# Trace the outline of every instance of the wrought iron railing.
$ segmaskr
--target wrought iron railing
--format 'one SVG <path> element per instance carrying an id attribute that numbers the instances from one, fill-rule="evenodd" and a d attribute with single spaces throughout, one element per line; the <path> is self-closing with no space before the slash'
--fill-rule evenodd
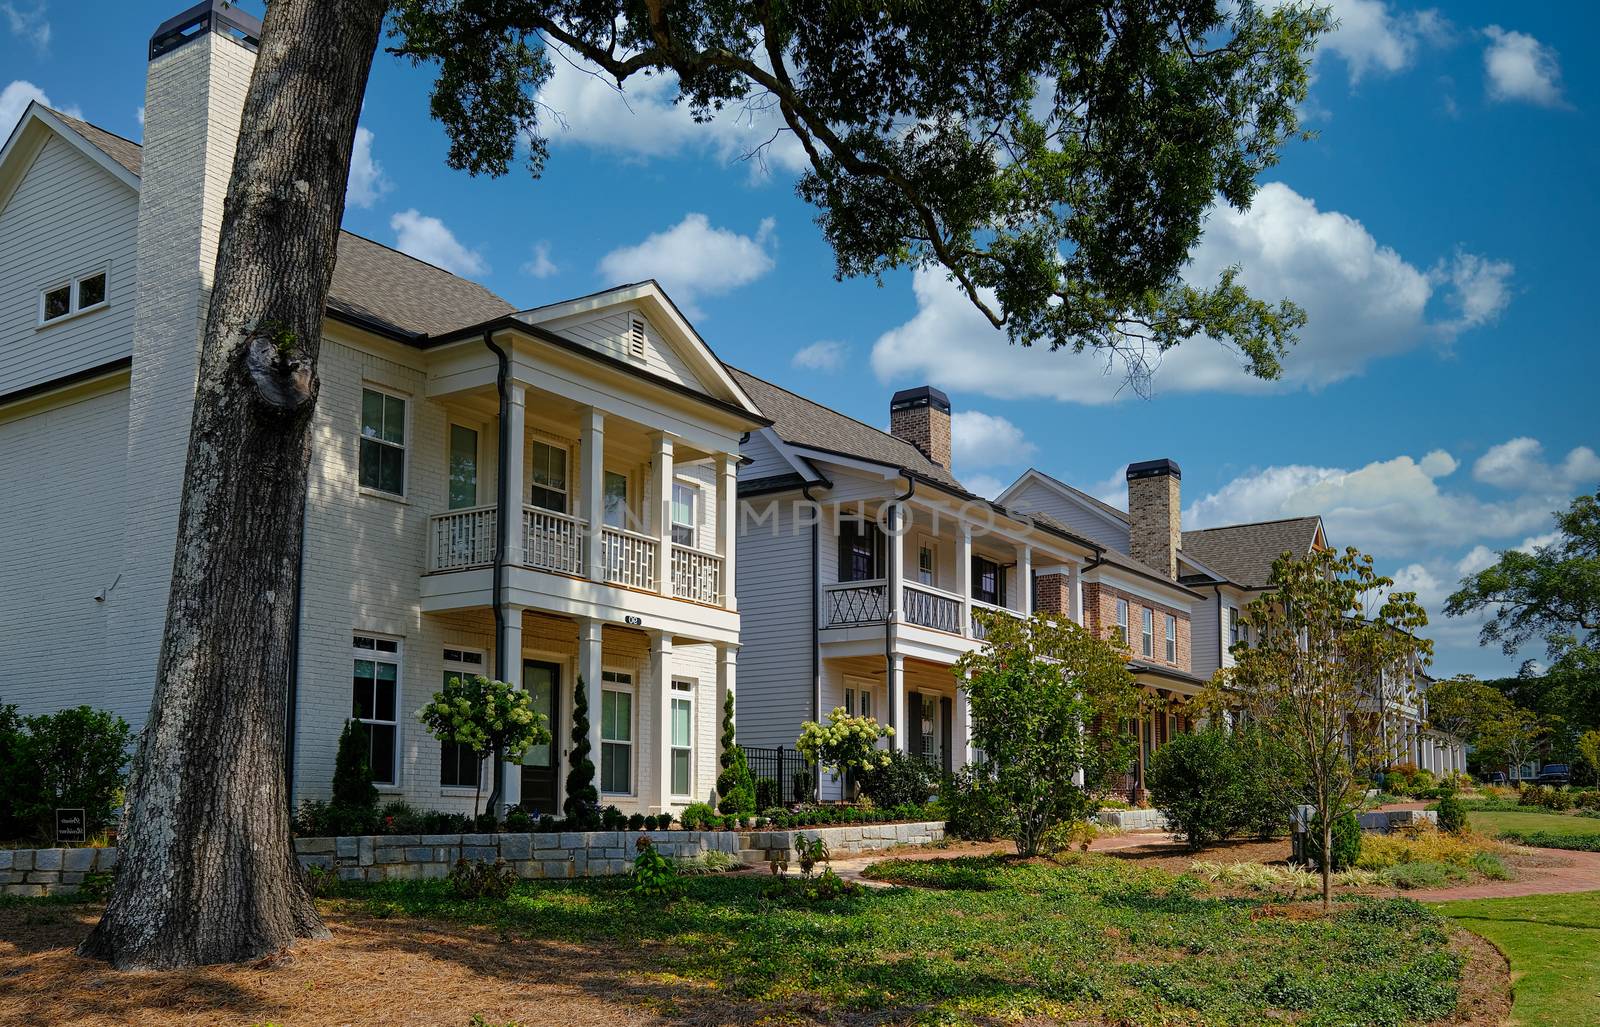
<path id="1" fill-rule="evenodd" d="M 880 580 L 853 582 L 826 586 L 826 625 L 832 627 L 879 623 L 886 619 L 888 611 L 887 582 Z"/>
<path id="2" fill-rule="evenodd" d="M 961 615 L 962 605 L 960 597 L 928 586 L 907 584 L 903 589 L 903 616 L 908 623 L 954 634 L 961 634 Z"/>

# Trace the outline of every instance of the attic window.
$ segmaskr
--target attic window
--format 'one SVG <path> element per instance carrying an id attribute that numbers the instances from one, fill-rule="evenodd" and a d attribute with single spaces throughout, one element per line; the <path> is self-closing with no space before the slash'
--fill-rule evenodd
<path id="1" fill-rule="evenodd" d="M 107 305 L 107 272 L 102 269 L 87 275 L 60 283 L 41 290 L 39 302 L 39 321 L 41 325 L 50 324 L 76 314 L 95 310 Z"/>
<path id="2" fill-rule="evenodd" d="M 629 356 L 641 360 L 645 357 L 646 335 L 645 323 L 642 319 L 635 317 L 630 320 L 630 329 L 627 340 L 627 349 Z"/>

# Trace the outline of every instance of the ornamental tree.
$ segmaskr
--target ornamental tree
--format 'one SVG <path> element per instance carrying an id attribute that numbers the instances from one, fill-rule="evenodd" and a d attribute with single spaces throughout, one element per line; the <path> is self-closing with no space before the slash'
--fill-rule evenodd
<path id="1" fill-rule="evenodd" d="M 982 753 L 973 776 L 1012 813 L 1018 855 L 1035 856 L 1045 832 L 1057 824 L 1087 821 L 1094 796 L 1125 770 L 1135 754 L 1135 744 L 1122 723 L 1141 714 L 1146 699 L 1126 667 L 1126 649 L 1058 615 L 1039 613 L 1027 620 L 986 611 L 977 613 L 988 635 L 984 648 L 962 655 L 955 667 L 971 708 L 972 744 Z"/>
<path id="2" fill-rule="evenodd" d="M 439 740 L 465 746 L 481 760 L 487 756 L 497 763 L 506 761 L 519 762 L 533 746 L 549 743 L 552 738 L 545 715 L 534 709 L 532 695 L 507 683 L 478 675 L 448 677 L 445 684 L 417 714 L 419 720 Z M 501 800 L 501 787 L 497 775 L 494 789 L 489 799 L 489 815 L 498 823 Z M 481 774 L 474 798 L 474 813 L 476 817 L 481 786 Z"/>
<path id="3" fill-rule="evenodd" d="M 830 712 L 827 725 L 811 721 L 804 722 L 795 747 L 807 762 L 830 773 L 843 776 L 852 771 L 864 771 L 886 767 L 891 760 L 890 752 L 878 746 L 879 740 L 893 736 L 894 728 L 877 723 L 874 717 L 850 715 L 843 707 L 837 707 Z"/>

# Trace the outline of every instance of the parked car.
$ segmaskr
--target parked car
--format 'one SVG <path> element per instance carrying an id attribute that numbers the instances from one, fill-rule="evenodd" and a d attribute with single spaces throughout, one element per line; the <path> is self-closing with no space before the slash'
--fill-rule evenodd
<path id="1" fill-rule="evenodd" d="M 1534 781 L 1538 785 L 1561 786 L 1569 785 L 1571 780 L 1570 765 L 1565 763 L 1551 763 L 1545 765 Z"/>

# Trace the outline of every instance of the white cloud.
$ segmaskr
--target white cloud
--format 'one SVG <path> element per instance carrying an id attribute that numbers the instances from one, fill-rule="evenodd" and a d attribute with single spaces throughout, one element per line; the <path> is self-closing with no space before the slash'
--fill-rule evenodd
<path id="1" fill-rule="evenodd" d="M 753 178 L 761 178 L 771 169 L 793 172 L 807 165 L 803 148 L 784 126 L 776 105 L 754 100 L 750 105 L 726 107 L 707 123 L 696 123 L 686 105 L 674 102 L 678 92 L 677 77 L 670 74 L 631 78 L 620 92 L 612 82 L 557 59 L 554 74 L 537 97 L 549 110 L 543 123 L 553 145 L 577 144 L 639 161 L 702 153 L 728 164 L 750 157 Z"/>
<path id="2" fill-rule="evenodd" d="M 550 245 L 548 241 L 540 240 L 534 244 L 530 259 L 522 265 L 521 269 L 523 273 L 535 278 L 542 279 L 555 275 L 559 272 L 559 268 L 550 257 Z"/>
<path id="3" fill-rule="evenodd" d="M 136 120 L 141 129 L 145 126 L 145 116 L 146 110 L 145 105 L 141 104 L 136 111 Z"/>
<path id="4" fill-rule="evenodd" d="M 1420 46 L 1424 44 L 1443 44 L 1452 34 L 1450 26 L 1437 9 L 1431 8 L 1413 12 L 1395 12 L 1381 0 L 1331 0 L 1330 4 L 1337 27 L 1318 41 L 1318 56 L 1327 53 L 1336 54 L 1345 62 L 1352 85 L 1370 73 L 1395 74 L 1411 65 Z M 1271 6 L 1279 6 L 1288 0 L 1278 0 Z"/>
<path id="5" fill-rule="evenodd" d="M 481 275 L 489 272 L 489 266 L 479 253 L 461 244 L 443 222 L 435 217 L 424 215 L 413 208 L 394 214 L 390 222 L 391 228 L 396 234 L 396 248 L 417 258 L 459 275 L 468 276 Z"/>
<path id="6" fill-rule="evenodd" d="M 391 189 L 393 184 L 384 174 L 382 164 L 373 157 L 374 134 L 364 127 L 357 127 L 355 135 L 346 195 L 346 204 L 369 209 L 380 197 Z"/>
<path id="7" fill-rule="evenodd" d="M 46 94 L 32 83 L 24 80 L 16 80 L 9 83 L 0 93 L 0 145 L 9 137 L 30 101 L 36 100 L 46 106 L 51 106 L 51 102 Z"/>
<path id="8" fill-rule="evenodd" d="M 952 459 L 957 468 L 1008 466 L 1026 461 L 1037 451 L 1037 447 L 1026 439 L 1022 430 L 1006 418 L 973 410 L 961 410 L 952 415 Z"/>
<path id="9" fill-rule="evenodd" d="M 764 218 L 754 236 L 741 235 L 729 229 L 712 227 L 704 213 L 689 213 L 674 227 L 651 235 L 638 244 L 616 248 L 601 258 L 597 271 L 611 282 L 631 282 L 654 278 L 691 317 L 700 316 L 699 298 L 723 294 L 764 276 L 776 265 L 770 250 L 776 246 L 774 218 Z"/>
<path id="10" fill-rule="evenodd" d="M 1224 268 L 1241 265 L 1240 280 L 1256 297 L 1272 301 L 1286 296 L 1305 307 L 1309 319 L 1298 344 L 1287 354 L 1283 381 L 1270 384 L 1246 375 L 1238 352 L 1205 337 L 1189 340 L 1160 359 L 1153 383 L 1156 391 L 1192 392 L 1207 391 L 1254 392 L 1321 387 L 1362 372 L 1370 362 L 1429 343 L 1446 344 L 1459 332 L 1494 317 L 1507 301 L 1510 265 L 1461 252 L 1430 276 L 1375 239 L 1360 222 L 1342 213 L 1319 210 L 1314 202 L 1281 183 L 1267 183 L 1246 212 L 1218 204 L 1183 276 L 1199 286 L 1213 285 Z M 919 309 L 910 321 L 882 335 L 873 348 L 873 367 L 881 379 L 914 378 L 1000 397 L 1048 398 L 1090 404 L 1113 402 L 1123 393 L 1123 366 L 1104 357 L 1012 346 L 937 269 L 920 269 L 912 282 Z M 1430 320 L 1427 306 L 1444 284 L 1459 315 L 1454 319 Z"/>
<path id="11" fill-rule="evenodd" d="M 1006 488 L 1009 483 L 1003 482 L 992 475 L 980 473 L 961 477 L 961 483 L 972 493 L 986 499 L 994 499 Z"/>
<path id="12" fill-rule="evenodd" d="M 1542 106 L 1556 107 L 1565 105 L 1562 95 L 1559 59 L 1554 48 L 1542 44 L 1533 36 L 1492 25 L 1483 30 L 1490 41 L 1484 52 L 1484 65 L 1487 78 L 1487 91 L 1490 99 L 1503 102 L 1522 101 Z"/>
<path id="13" fill-rule="evenodd" d="M 1455 568 L 1458 578 L 1474 574 L 1498 562 L 1500 550 L 1493 549 L 1480 543 L 1474 547 L 1456 563 Z M 1538 549 L 1553 544 L 1561 538 L 1560 531 L 1551 531 L 1543 534 L 1526 538 L 1519 544 L 1510 548 L 1520 552 L 1532 554 Z"/>
<path id="14" fill-rule="evenodd" d="M 819 340 L 797 351 L 791 361 L 792 365 L 798 368 L 828 372 L 836 371 L 843 365 L 849 349 L 846 343 L 834 340 Z"/>
<path id="15" fill-rule="evenodd" d="M 1567 494 L 1573 487 L 1593 483 L 1600 478 L 1600 456 L 1587 446 L 1576 447 L 1569 451 L 1559 464 L 1549 464 L 1544 460 L 1542 443 L 1530 437 L 1517 437 L 1489 448 L 1473 465 L 1473 476 L 1477 480 L 1503 489 L 1524 490 L 1540 490 L 1548 494 Z"/>
<path id="16" fill-rule="evenodd" d="M 0 13 L 5 14 L 11 33 L 31 43 L 37 52 L 42 55 L 48 51 L 52 36 L 52 27 L 47 15 L 47 5 L 41 2 L 29 10 L 21 10 L 13 2 L 0 3 Z"/>

